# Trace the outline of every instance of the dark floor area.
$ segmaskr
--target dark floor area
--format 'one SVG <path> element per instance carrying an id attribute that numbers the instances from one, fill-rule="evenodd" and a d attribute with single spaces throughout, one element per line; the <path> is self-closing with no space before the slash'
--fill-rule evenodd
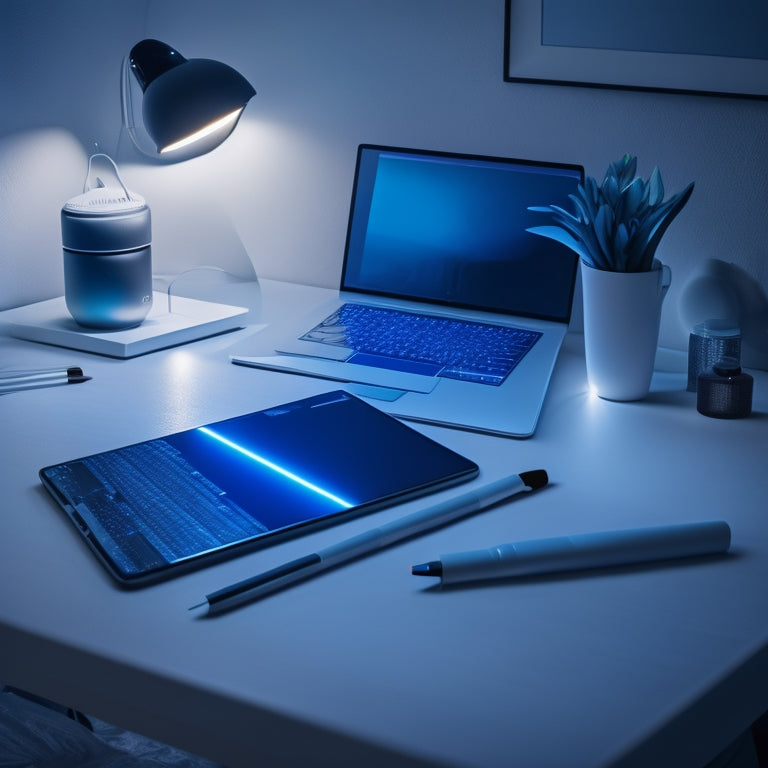
<path id="1" fill-rule="evenodd" d="M 12 688 L 0 686 L 0 768 L 224 768 L 217 764 L 119 728 Z"/>
<path id="2" fill-rule="evenodd" d="M 74 711 L 16 689 L 0 686 L 0 768 L 225 768 L 220 765 Z M 702 768 L 768 768 L 768 713 L 753 725 L 752 729 L 714 760 Z"/>

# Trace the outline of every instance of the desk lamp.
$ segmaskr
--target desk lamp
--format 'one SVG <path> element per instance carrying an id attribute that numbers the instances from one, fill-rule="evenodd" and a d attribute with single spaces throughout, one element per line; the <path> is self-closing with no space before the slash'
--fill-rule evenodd
<path id="1" fill-rule="evenodd" d="M 247 80 L 230 66 L 211 59 L 187 59 L 169 45 L 155 39 L 145 39 L 133 46 L 123 68 L 123 118 L 134 145 L 145 155 L 167 162 L 178 162 L 209 152 L 225 140 L 234 129 L 245 106 L 256 92 Z M 145 149 L 138 137 L 135 125 L 128 70 L 132 72 L 143 93 L 141 105 L 144 126 L 153 146 L 152 152 Z"/>
<path id="2" fill-rule="evenodd" d="M 150 311 L 153 299 L 152 280 L 150 211 L 142 198 L 129 192 L 120 178 L 116 165 L 107 155 L 91 156 L 83 194 L 69 201 L 62 210 L 62 241 L 64 253 L 65 300 L 70 315 L 84 328 L 110 331 L 129 329 L 139 326 Z M 256 92 L 249 82 L 228 65 L 209 59 L 187 59 L 168 45 L 155 39 L 146 39 L 134 45 L 123 65 L 122 94 L 123 122 L 136 148 L 148 157 L 165 162 L 178 162 L 209 152 L 226 139 L 234 129 L 245 106 Z M 120 186 L 109 188 L 99 177 L 95 186 L 89 187 L 91 161 L 96 157 L 106 158 L 112 165 Z M 134 118 L 131 71 L 143 94 L 141 108 L 146 134 L 139 135 Z"/>

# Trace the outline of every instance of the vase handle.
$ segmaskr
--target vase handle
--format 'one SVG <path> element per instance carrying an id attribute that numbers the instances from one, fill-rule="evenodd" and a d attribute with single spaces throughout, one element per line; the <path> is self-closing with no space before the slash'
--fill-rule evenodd
<path id="1" fill-rule="evenodd" d="M 669 266 L 663 263 L 661 266 L 662 271 L 661 282 L 661 300 L 663 300 L 670 286 L 672 277 L 671 276 L 671 270 Z"/>

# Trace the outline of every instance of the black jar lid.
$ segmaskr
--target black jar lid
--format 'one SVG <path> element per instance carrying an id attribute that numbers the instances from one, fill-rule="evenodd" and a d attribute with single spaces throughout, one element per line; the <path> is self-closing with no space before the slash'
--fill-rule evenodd
<path id="1" fill-rule="evenodd" d="M 741 369 L 739 361 L 733 357 L 722 357 L 714 364 L 713 369 L 714 373 L 723 377 L 729 377 L 736 376 L 741 374 Z"/>

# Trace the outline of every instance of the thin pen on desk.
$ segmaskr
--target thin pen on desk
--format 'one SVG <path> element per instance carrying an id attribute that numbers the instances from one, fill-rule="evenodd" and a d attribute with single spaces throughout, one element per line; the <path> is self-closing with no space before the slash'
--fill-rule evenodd
<path id="1" fill-rule="evenodd" d="M 66 367 L 54 367 L 31 369 L 6 369 L 0 368 L 0 381 L 4 381 L 10 379 L 19 380 L 17 379 L 55 377 L 63 375 L 79 376 L 83 376 L 83 370 L 78 366 L 70 366 Z"/>
<path id="2" fill-rule="evenodd" d="M 4 370 L 0 370 L 0 394 L 65 384 L 82 383 L 92 378 L 84 375 L 80 367 L 72 366 L 64 369 Z"/>
<path id="3" fill-rule="evenodd" d="M 395 520 L 248 579 L 208 594 L 203 602 L 190 608 L 190 611 L 207 605 L 209 614 L 224 612 L 336 566 L 489 507 L 519 493 L 538 489 L 549 483 L 546 470 L 539 469 L 508 476 L 479 488 Z"/>

